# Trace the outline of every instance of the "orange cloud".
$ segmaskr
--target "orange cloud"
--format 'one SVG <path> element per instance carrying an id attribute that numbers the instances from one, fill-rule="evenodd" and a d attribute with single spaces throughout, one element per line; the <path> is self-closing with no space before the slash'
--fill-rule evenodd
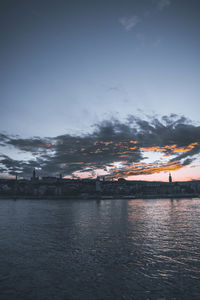
<path id="1" fill-rule="evenodd" d="M 52 143 L 48 143 L 44 145 L 46 148 L 52 147 L 54 145 Z"/>
<path id="2" fill-rule="evenodd" d="M 179 161 L 173 161 L 175 162 L 171 162 L 164 164 L 157 164 L 153 163 L 149 164 L 140 163 L 127 166 L 127 164 L 124 168 L 118 169 L 113 171 L 113 174 L 111 174 L 111 177 L 115 178 L 132 176 L 133 175 L 146 175 L 168 171 L 172 171 L 180 169 L 184 167 Z"/>
<path id="3" fill-rule="evenodd" d="M 169 150 L 173 153 L 183 152 L 187 152 L 193 149 L 194 148 L 196 148 L 194 147 L 200 144 L 197 142 L 193 143 L 190 144 L 190 145 L 182 147 L 178 147 L 176 144 L 163 146 L 163 147 L 158 146 L 148 147 L 141 147 L 140 149 L 143 151 L 154 151 L 167 152 Z"/>

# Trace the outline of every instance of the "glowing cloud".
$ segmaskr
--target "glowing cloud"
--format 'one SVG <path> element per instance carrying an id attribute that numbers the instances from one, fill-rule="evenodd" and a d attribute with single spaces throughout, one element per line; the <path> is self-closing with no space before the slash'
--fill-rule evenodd
<path id="1" fill-rule="evenodd" d="M 81 136 L 75 136 L 68 134 L 51 138 L 34 138 L 24 139 L 3 134 L 0 137 L 0 143 L 2 152 L 11 147 L 15 154 L 15 158 L 11 158 L 6 154 L 1 154 L 0 159 L 0 167 L 1 174 L 8 173 L 11 175 L 16 174 L 26 177 L 31 175 L 33 167 L 37 169 L 41 175 L 56 175 L 61 172 L 65 176 L 87 176 L 92 177 L 96 176 L 97 171 L 111 178 L 150 175 L 170 171 L 175 171 L 190 166 L 195 166 L 198 162 L 200 151 L 200 127 L 193 125 L 191 121 L 184 117 L 179 117 L 174 115 L 164 116 L 159 119 L 155 117 L 149 117 L 150 121 L 147 119 L 142 119 L 132 115 L 127 117 L 127 121 L 123 123 L 118 120 L 114 119 L 96 124 L 94 131 L 92 133 Z M 23 153 L 30 154 L 31 158 L 21 159 Z M 17 159 L 16 151 L 20 151 L 20 159 Z"/>

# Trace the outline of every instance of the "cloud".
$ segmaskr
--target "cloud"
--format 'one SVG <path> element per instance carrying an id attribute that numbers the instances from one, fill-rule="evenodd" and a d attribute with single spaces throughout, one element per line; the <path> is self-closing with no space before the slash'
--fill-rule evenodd
<path id="1" fill-rule="evenodd" d="M 169 0 L 160 0 L 157 2 L 157 6 L 158 10 L 162 11 L 163 10 L 171 4 L 171 1 Z"/>
<path id="2" fill-rule="evenodd" d="M 1 134 L 0 132 L 0 146 L 4 146 L 8 140 L 8 138 L 5 134 Z"/>
<path id="3" fill-rule="evenodd" d="M 125 177 L 140 175 L 148 175 L 158 173 L 165 171 L 172 171 L 177 170 L 184 167 L 185 166 L 178 161 L 173 161 L 175 162 L 161 163 L 152 163 L 148 164 L 142 163 L 131 165 L 125 165 L 125 167 L 124 168 L 116 169 L 109 174 L 108 177 L 114 178 Z"/>
<path id="4" fill-rule="evenodd" d="M 44 138 L 36 137 L 24 139 L 7 135 L 0 135 L 0 141 L 3 145 L 2 149 L 6 151 L 6 147 L 12 147 L 16 152 L 21 151 L 32 154 L 33 159 L 25 160 L 18 160 L 10 158 L 4 152 L 0 157 L 0 164 L 1 172 L 12 174 L 18 173 L 25 177 L 29 177 L 31 175 L 33 168 L 37 168 L 41 176 L 52 175 L 57 175 L 61 173 L 64 175 L 76 176 L 75 174 L 91 173 L 91 177 L 97 169 L 106 170 L 108 176 L 114 177 L 121 176 L 125 177 L 133 175 L 150 174 L 168 170 L 177 170 L 193 163 L 200 153 L 200 127 L 193 124 L 190 120 L 183 116 L 172 115 L 159 117 L 153 115 L 142 118 L 133 115 L 129 115 L 124 123 L 115 118 L 95 124 L 92 132 L 87 134 L 78 136 L 67 134 L 54 137 L 48 137 Z M 145 157 L 150 152 L 157 152 L 164 158 L 158 161 L 149 163 L 144 163 Z"/>
<path id="5" fill-rule="evenodd" d="M 10 138 L 7 142 L 7 144 L 9 144 L 23 151 L 28 151 L 35 152 L 47 150 L 48 148 L 52 147 L 52 140 L 47 138 L 46 139 L 42 139 L 39 137 L 36 137 L 28 139 L 14 138 Z"/>
<path id="6" fill-rule="evenodd" d="M 127 32 L 130 31 L 138 25 L 138 23 L 142 22 L 143 21 L 147 18 L 151 16 L 152 14 L 153 13 L 157 11 L 162 11 L 166 8 L 171 5 L 171 0 L 151 0 L 152 2 L 153 8 L 149 11 L 144 12 L 143 16 L 141 17 L 136 15 L 128 16 L 124 16 L 120 18 L 119 17 L 119 22 Z M 140 33 L 136 35 L 137 39 L 141 41 L 144 41 L 144 35 Z M 153 46 L 157 47 L 159 45 L 160 41 L 160 39 L 157 39 Z"/>
<path id="7" fill-rule="evenodd" d="M 7 172 L 11 175 L 21 174 L 22 175 L 26 177 L 28 175 L 32 174 L 33 168 L 37 168 L 40 166 L 38 162 L 36 161 L 30 160 L 27 162 L 21 160 L 17 160 L 13 159 L 6 155 L 0 155 L 0 164 L 2 165 L 1 170 L 2 173 L 7 173 Z"/>
<path id="8" fill-rule="evenodd" d="M 119 19 L 120 24 L 121 24 L 126 31 L 130 31 L 131 30 L 140 22 L 141 22 L 141 18 L 136 15 L 134 15 L 130 17 L 123 17 Z"/>

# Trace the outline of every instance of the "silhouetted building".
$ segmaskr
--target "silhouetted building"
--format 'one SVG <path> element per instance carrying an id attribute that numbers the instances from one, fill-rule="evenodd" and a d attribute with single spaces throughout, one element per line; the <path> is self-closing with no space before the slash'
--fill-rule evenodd
<path id="1" fill-rule="evenodd" d="M 96 192 L 101 192 L 102 191 L 101 187 L 101 183 L 99 179 L 97 179 L 95 184 L 96 186 Z"/>

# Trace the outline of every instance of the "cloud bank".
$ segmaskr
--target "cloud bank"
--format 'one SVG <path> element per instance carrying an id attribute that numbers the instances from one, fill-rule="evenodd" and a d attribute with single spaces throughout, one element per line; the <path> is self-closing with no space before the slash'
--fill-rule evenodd
<path id="1" fill-rule="evenodd" d="M 42 138 L 38 137 L 28 138 L 21 138 L 4 134 L 0 134 L 0 143 L 2 152 L 0 155 L 0 170 L 1 174 L 6 173 L 13 175 L 16 173 L 25 178 L 31 176 L 33 168 L 37 169 L 39 174 L 43 176 L 48 175 L 54 176 L 61 173 L 65 176 L 82 176 L 86 174 L 91 177 L 95 175 L 98 170 L 102 170 L 110 178 L 127 177 L 132 175 L 151 174 L 172 170 L 177 170 L 193 163 L 199 157 L 200 151 L 200 126 L 194 125 L 190 120 L 183 116 L 172 115 L 159 117 L 153 116 L 149 116 L 142 118 L 133 115 L 129 115 L 124 123 L 117 119 L 106 120 L 95 125 L 92 133 L 78 136 L 67 134 L 54 137 L 50 137 Z M 11 148 L 13 151 L 20 152 L 22 156 L 28 153 L 33 158 L 19 160 L 9 157 L 6 153 L 6 148 Z M 145 161 L 146 155 L 153 153 L 160 154 L 161 159 L 150 162 Z"/>

